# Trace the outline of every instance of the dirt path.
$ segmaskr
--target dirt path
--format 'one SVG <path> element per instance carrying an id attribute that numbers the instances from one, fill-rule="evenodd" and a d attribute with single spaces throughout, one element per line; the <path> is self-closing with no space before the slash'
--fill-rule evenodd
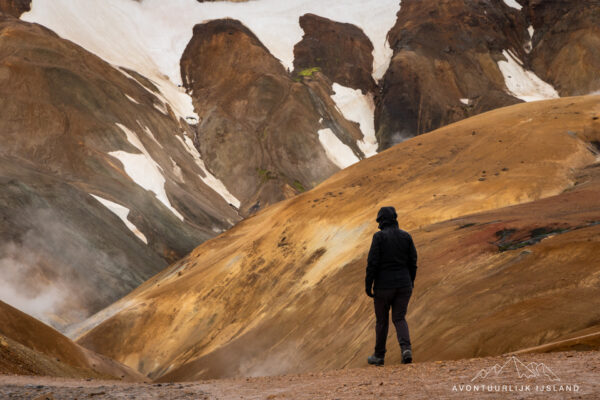
<path id="1" fill-rule="evenodd" d="M 563 399 L 567 398 L 588 399 L 600 399 L 600 351 L 520 355 L 515 359 L 508 356 L 440 362 L 433 362 L 342 370 L 299 375 L 218 380 L 198 382 L 151 384 L 136 384 L 107 381 L 83 380 L 69 380 L 44 377 L 0 376 L 0 398 L 6 399 L 228 399 L 407 399 L 470 398 L 501 399 L 510 398 L 520 399 L 539 398 Z M 496 364 L 503 369 L 497 376 L 491 368 Z M 472 380 L 483 370 L 490 375 Z M 536 371 L 539 376 L 534 377 L 523 376 Z M 475 385 L 481 390 L 475 392 Z"/>

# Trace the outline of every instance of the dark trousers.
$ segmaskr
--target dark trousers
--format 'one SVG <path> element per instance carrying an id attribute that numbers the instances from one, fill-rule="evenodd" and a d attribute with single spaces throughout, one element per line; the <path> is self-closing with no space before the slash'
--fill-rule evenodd
<path id="1" fill-rule="evenodd" d="M 394 289 L 376 289 L 374 293 L 374 304 L 376 319 L 376 335 L 375 356 L 383 358 L 386 352 L 386 345 L 389 323 L 389 312 L 391 307 L 392 313 L 392 321 L 395 326 L 398 341 L 402 350 L 411 349 L 408 325 L 405 319 L 407 308 L 412 292 L 412 288 L 398 288 Z"/>

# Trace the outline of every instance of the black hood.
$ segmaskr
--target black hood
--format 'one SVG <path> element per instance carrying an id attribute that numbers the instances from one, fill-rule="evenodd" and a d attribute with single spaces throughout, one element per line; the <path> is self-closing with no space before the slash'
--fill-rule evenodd
<path id="1" fill-rule="evenodd" d="M 379 228 L 382 229 L 387 226 L 398 226 L 397 215 L 394 207 L 389 206 L 387 207 L 382 207 L 378 212 L 376 220 L 379 224 Z"/>

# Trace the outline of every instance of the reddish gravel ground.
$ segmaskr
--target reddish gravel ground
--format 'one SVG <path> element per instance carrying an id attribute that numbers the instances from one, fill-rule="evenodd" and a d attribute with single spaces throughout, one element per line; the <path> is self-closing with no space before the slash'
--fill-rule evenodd
<path id="1" fill-rule="evenodd" d="M 341 370 L 310 374 L 230 379 L 195 382 L 152 384 L 91 380 L 73 380 L 44 377 L 16 376 L 0 375 L 0 398 L 5 399 L 217 399 L 441 399 L 447 398 L 524 399 L 534 398 L 567 399 L 600 399 L 600 351 L 518 355 L 517 363 L 508 356 L 437 362 L 432 362 Z M 487 372 L 496 364 L 505 366 L 497 377 L 493 371 L 487 377 L 471 380 L 483 369 Z M 524 366 L 531 366 L 532 361 L 537 363 L 540 376 L 519 378 L 519 374 L 528 373 Z M 480 389 L 475 392 L 475 385 Z"/>
<path id="2" fill-rule="evenodd" d="M 517 363 L 509 356 L 432 362 L 341 370 L 309 374 L 160 384 L 126 383 L 113 381 L 79 380 L 24 376 L 0 375 L 0 398 L 5 399 L 229 399 L 441 399 L 449 398 L 522 399 L 536 398 L 565 399 L 600 399 L 600 351 L 518 355 Z M 528 373 L 522 365 L 531 366 L 532 361 L 537 363 L 541 376 L 519 378 L 519 374 Z M 496 364 L 505 366 L 497 377 L 493 372 L 484 378 L 473 379 L 483 368 L 487 372 Z M 475 392 L 475 385 L 480 390 Z"/>

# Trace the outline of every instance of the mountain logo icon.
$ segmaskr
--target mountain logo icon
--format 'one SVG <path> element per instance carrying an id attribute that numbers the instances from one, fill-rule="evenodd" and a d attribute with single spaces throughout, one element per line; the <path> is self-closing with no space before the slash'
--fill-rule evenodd
<path id="1" fill-rule="evenodd" d="M 551 381 L 560 381 L 560 379 L 548 366 L 543 363 L 531 362 L 527 364 L 524 363 L 515 356 L 511 356 L 505 361 L 503 365 L 496 364 L 491 367 L 482 369 L 471 379 L 472 382 L 478 379 L 485 379 L 489 377 L 497 377 L 503 374 L 507 374 L 513 371 L 517 374 L 518 378 L 524 378 L 528 379 L 544 377 Z"/>

